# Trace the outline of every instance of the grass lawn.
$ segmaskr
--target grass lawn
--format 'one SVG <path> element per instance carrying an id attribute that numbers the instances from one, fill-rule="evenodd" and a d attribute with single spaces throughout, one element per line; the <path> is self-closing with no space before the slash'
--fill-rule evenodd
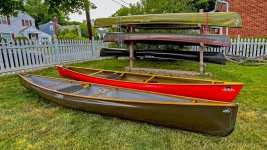
<path id="1" fill-rule="evenodd" d="M 59 106 L 59 105 L 46 101 L 37 95 L 19 85 L 18 78 L 14 75 L 12 76 L 0 77 L 0 149 L 93 149 L 220 149 L 224 150 L 229 149 L 267 149 L 267 66 L 245 66 L 230 64 L 223 66 L 208 64 L 207 71 L 213 74 L 210 78 L 222 80 L 241 82 L 245 84 L 236 102 L 239 103 L 239 111 L 235 131 L 229 136 L 224 138 L 212 137 L 194 133 L 173 129 L 156 126 L 148 124 L 125 120 L 88 113 Z M 176 62 L 140 61 L 136 61 L 135 66 L 142 67 L 189 70 L 198 70 L 198 63 L 184 61 Z M 87 62 L 74 65 L 77 66 L 116 70 L 123 70 L 128 64 L 128 60 L 121 60 L 111 59 L 106 60 Z M 59 77 L 55 67 L 52 67 L 32 73 L 49 76 Z"/>

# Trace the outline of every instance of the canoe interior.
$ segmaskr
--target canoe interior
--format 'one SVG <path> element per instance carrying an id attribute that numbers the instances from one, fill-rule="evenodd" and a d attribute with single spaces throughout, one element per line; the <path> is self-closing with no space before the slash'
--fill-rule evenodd
<path id="1" fill-rule="evenodd" d="M 124 89 L 120 89 L 113 87 L 99 85 L 86 83 L 81 83 L 68 80 L 57 79 L 53 78 L 48 78 L 39 76 L 29 75 L 25 75 L 24 77 L 29 81 L 40 86 L 54 91 L 77 95 L 80 96 L 89 96 L 95 98 L 105 98 L 112 99 L 125 100 L 129 100 L 129 98 L 132 100 L 144 101 L 153 102 L 172 102 L 193 103 L 215 103 L 217 102 L 201 100 L 187 99 L 186 98 L 170 96 L 166 95 L 162 95 L 150 93 L 138 91 Z"/>
<path id="2" fill-rule="evenodd" d="M 146 75 L 140 74 L 124 73 L 112 71 L 103 71 L 91 69 L 87 69 L 71 67 L 66 67 L 69 69 L 84 74 L 94 77 L 98 77 L 102 78 L 119 80 L 124 81 L 144 82 L 145 83 L 162 83 L 183 84 L 188 84 L 192 83 L 197 84 L 224 84 L 224 82 L 222 81 L 202 80 L 193 79 L 174 77 L 166 77 L 160 76 Z"/>

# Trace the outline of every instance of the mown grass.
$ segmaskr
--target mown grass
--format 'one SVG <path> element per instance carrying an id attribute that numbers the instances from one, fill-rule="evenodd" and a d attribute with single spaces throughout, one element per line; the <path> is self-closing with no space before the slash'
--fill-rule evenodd
<path id="1" fill-rule="evenodd" d="M 204 136 L 204 135 L 178 130 L 161 127 L 148 124 L 125 120 L 88 113 L 63 107 L 46 101 L 37 95 L 19 85 L 18 78 L 14 75 L 12 76 L 0 77 L 0 149 L 223 149 L 267 149 L 267 77 L 267 66 L 245 66 L 230 64 L 223 66 L 208 64 L 207 71 L 213 74 L 210 78 L 231 81 L 243 82 L 245 85 L 236 101 L 239 105 L 239 111 L 235 130 L 230 136 L 223 138 Z M 198 63 L 184 61 L 178 62 L 138 61 L 136 61 L 135 66 L 142 67 L 189 70 L 198 71 Z M 79 64 L 75 64 L 75 66 L 89 67 L 114 70 L 123 70 L 128 64 L 128 60 L 121 60 L 111 59 L 106 60 L 87 62 Z M 32 73 L 43 75 L 59 77 L 55 67 L 52 67 Z"/>

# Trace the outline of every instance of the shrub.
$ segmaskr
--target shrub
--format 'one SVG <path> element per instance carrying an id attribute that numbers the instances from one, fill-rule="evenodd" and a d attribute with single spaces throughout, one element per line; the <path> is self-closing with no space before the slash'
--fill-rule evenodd
<path id="1" fill-rule="evenodd" d="M 20 44 L 22 40 L 25 44 L 26 40 L 28 43 L 28 38 L 23 36 L 17 36 L 17 38 L 16 36 L 14 40 L 17 42 L 18 39 L 19 41 Z"/>

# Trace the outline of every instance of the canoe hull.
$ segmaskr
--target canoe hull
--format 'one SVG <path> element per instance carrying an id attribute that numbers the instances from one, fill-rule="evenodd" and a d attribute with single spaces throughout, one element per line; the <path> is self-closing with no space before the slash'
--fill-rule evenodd
<path id="1" fill-rule="evenodd" d="M 112 101 L 106 101 L 95 99 L 82 98 L 60 93 L 61 94 L 51 91 L 49 91 L 34 85 L 28 82 L 22 78 L 20 78 L 21 84 L 30 89 L 42 97 L 49 101 L 54 102 L 60 105 L 89 112 L 132 120 L 141 121 L 151 123 L 158 125 L 194 132 L 215 136 L 226 136 L 232 133 L 234 129 L 237 113 L 238 107 L 237 105 L 227 106 L 219 106 L 180 105 L 162 104 L 140 103 L 134 102 Z"/>
<path id="2" fill-rule="evenodd" d="M 140 43 L 165 44 L 186 45 L 200 45 L 201 42 L 205 45 L 214 46 L 221 46 L 226 47 L 231 46 L 231 40 L 228 36 L 224 35 L 203 35 L 203 36 L 191 34 L 184 34 L 164 33 L 117 33 L 111 32 L 113 33 L 107 33 L 104 37 L 103 41 L 106 42 L 115 42 L 119 41 L 130 42 Z"/>
<path id="3" fill-rule="evenodd" d="M 182 59 L 184 60 L 199 61 L 199 52 L 195 51 L 184 51 L 166 50 L 144 50 L 140 51 L 136 51 L 134 52 L 134 56 L 138 58 L 150 59 L 154 59 L 173 60 L 178 60 Z M 223 53 L 217 52 L 204 52 L 204 62 L 212 63 L 216 64 L 225 65 L 226 59 Z M 105 57 L 105 56 L 109 56 L 120 57 L 129 56 L 129 51 L 125 49 L 106 48 L 102 48 L 100 52 L 100 56 Z"/>
<path id="4" fill-rule="evenodd" d="M 115 25 L 129 26 L 140 25 L 151 25 L 158 26 L 164 24 L 172 25 L 193 26 L 199 26 L 199 24 L 204 25 L 208 24 L 210 26 L 234 27 L 242 27 L 242 20 L 239 14 L 234 12 L 209 12 L 208 14 L 206 13 L 177 13 L 155 14 L 138 15 L 122 16 L 117 17 L 101 18 L 96 18 L 94 26 L 99 28 L 104 27 L 111 27 Z M 208 23 L 207 21 L 207 14 L 208 16 Z"/>
<path id="5" fill-rule="evenodd" d="M 61 66 L 57 66 L 58 71 L 61 76 L 64 77 L 68 77 L 77 80 L 88 82 L 101 84 L 114 86 L 127 88 L 148 91 L 162 93 L 174 95 L 184 96 L 198 98 L 213 100 L 218 101 L 228 102 L 232 102 L 238 95 L 242 87 L 242 84 L 187 84 L 162 84 L 144 83 L 132 82 L 128 82 L 117 80 L 113 80 L 102 78 L 90 76 L 65 68 Z M 83 68 L 78 68 L 81 69 Z"/>

